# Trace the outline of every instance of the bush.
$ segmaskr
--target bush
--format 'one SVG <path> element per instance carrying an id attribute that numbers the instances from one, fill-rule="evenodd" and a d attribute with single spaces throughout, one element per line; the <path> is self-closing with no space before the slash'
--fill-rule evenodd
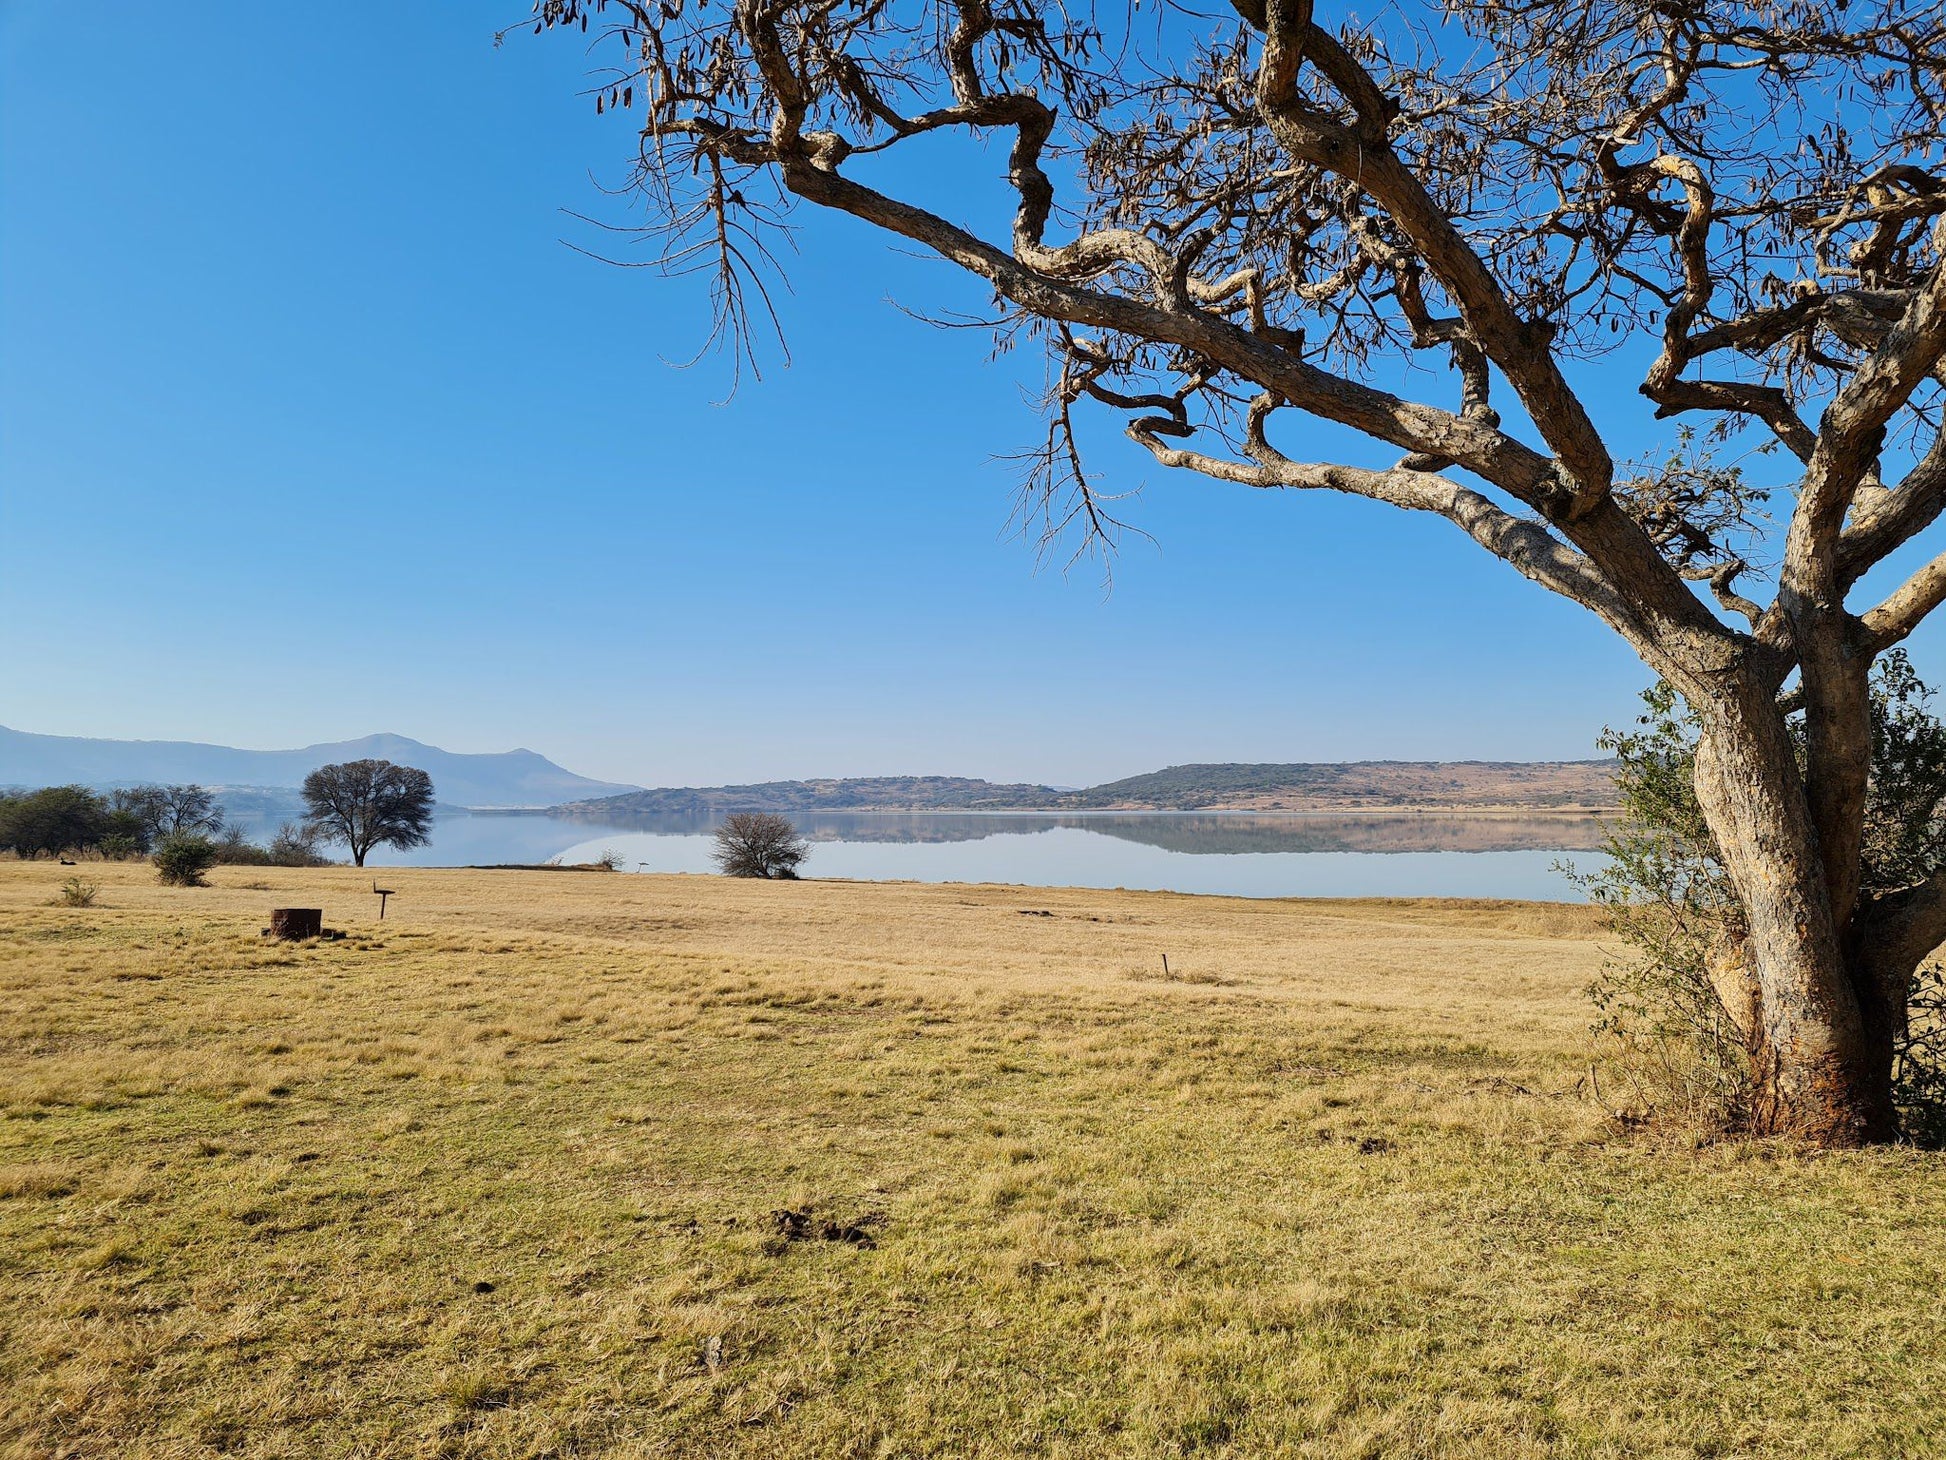
<path id="1" fill-rule="evenodd" d="M 332 865 L 331 860 L 318 852 L 319 830 L 298 822 L 284 822 L 272 839 L 268 848 L 269 865 L 288 867 L 316 867 Z"/>
<path id="2" fill-rule="evenodd" d="M 190 834 L 173 834 L 163 839 L 154 852 L 153 859 L 161 881 L 166 885 L 188 887 L 205 885 L 204 875 L 219 859 L 218 846 L 206 837 Z"/>
<path id="3" fill-rule="evenodd" d="M 225 865 L 270 866 L 270 855 L 267 849 L 251 843 L 241 828 L 237 826 L 229 826 L 213 844 L 216 863 Z"/>
<path id="4" fill-rule="evenodd" d="M 1899 1109 L 1904 1136 L 1916 1144 L 1935 1150 L 1946 1148 L 1946 970 L 1938 964 L 1926 964 L 1916 973 L 1908 998 L 1906 1032 L 1896 1052 L 1893 1076 L 1894 1100 Z"/>
<path id="5" fill-rule="evenodd" d="M 1742 908 L 1692 789 L 1698 724 L 1671 687 L 1660 683 L 1642 696 L 1646 707 L 1634 732 L 1605 731 L 1599 745 L 1616 756 L 1616 784 L 1622 812 L 1605 837 L 1609 866 L 1579 881 L 1631 954 L 1609 962 L 1589 991 L 1600 1016 L 1595 1028 L 1612 1068 L 1640 1110 L 1705 1126 L 1730 1128 L 1741 1124 L 1750 1111 L 1752 1072 L 1745 1039 L 1718 987 L 1718 972 L 1732 970 L 1743 938 Z"/>
<path id="6" fill-rule="evenodd" d="M 716 847 L 711 856 L 725 875 L 747 878 L 796 879 L 798 866 L 809 856 L 809 845 L 786 818 L 770 813 L 744 812 L 731 814 L 715 833 Z"/>
<path id="7" fill-rule="evenodd" d="M 250 842 L 240 828 L 232 826 L 213 844 L 217 863 L 226 865 L 294 867 L 314 867 L 331 865 L 330 860 L 317 851 L 318 832 L 296 823 L 285 822 L 267 846 Z"/>
<path id="8" fill-rule="evenodd" d="M 104 857 L 119 860 L 147 854 L 156 839 L 156 833 L 143 816 L 126 804 L 129 792 L 118 790 L 110 793 L 102 823 L 99 850 Z"/>
<path id="9" fill-rule="evenodd" d="M 65 881 L 53 901 L 53 905 L 79 908 L 92 907 L 99 888 L 76 875 Z"/>

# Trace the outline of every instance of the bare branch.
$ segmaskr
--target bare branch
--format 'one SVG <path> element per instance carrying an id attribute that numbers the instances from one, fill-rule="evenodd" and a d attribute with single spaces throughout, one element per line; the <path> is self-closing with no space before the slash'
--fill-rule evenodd
<path id="1" fill-rule="evenodd" d="M 1875 656 L 1906 638 L 1925 617 L 1946 600 L 1946 553 L 1926 563 L 1879 605 L 1863 615 L 1860 621 L 1868 653 Z"/>
<path id="2" fill-rule="evenodd" d="M 1263 436 L 1263 422 L 1275 404 L 1272 397 L 1260 397 L 1251 410 L 1249 461 L 1238 461 L 1175 445 L 1165 438 L 1183 430 L 1174 417 L 1141 417 L 1128 424 L 1128 436 L 1147 448 L 1163 466 L 1194 471 L 1214 479 L 1262 489 L 1327 490 L 1358 496 L 1406 510 L 1429 512 L 1448 518 L 1481 545 L 1537 583 L 1596 612 L 1633 640 L 1641 636 L 1640 623 L 1626 601 L 1587 558 L 1552 536 L 1542 525 L 1507 514 L 1482 495 L 1436 473 L 1402 466 L 1383 471 L 1291 461 L 1269 447 Z"/>

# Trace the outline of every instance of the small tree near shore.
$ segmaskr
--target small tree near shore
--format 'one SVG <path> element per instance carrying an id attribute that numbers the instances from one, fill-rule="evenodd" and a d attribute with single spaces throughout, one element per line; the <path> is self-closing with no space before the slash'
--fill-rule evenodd
<path id="1" fill-rule="evenodd" d="M 724 875 L 747 878 L 796 879 L 798 866 L 808 857 L 810 847 L 787 818 L 771 813 L 743 812 L 731 814 L 715 832 L 716 848 L 711 855 Z"/>
<path id="2" fill-rule="evenodd" d="M 308 811 L 305 825 L 325 840 L 347 844 L 355 865 L 363 868 L 367 854 L 376 846 L 387 844 L 403 849 L 426 845 L 430 839 L 434 788 L 427 772 L 376 758 L 322 766 L 307 776 L 302 788 Z"/>

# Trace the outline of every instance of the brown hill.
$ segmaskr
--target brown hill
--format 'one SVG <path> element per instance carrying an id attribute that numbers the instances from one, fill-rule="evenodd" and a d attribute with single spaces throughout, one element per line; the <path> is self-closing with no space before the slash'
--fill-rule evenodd
<path id="1" fill-rule="evenodd" d="M 1340 763 L 1240 764 L 1184 765 L 1101 785 L 1069 795 L 1064 804 L 1091 809 L 1200 810 L 1334 810 L 1382 808 L 1605 808 L 1615 805 L 1612 761 L 1538 762 L 1426 762 L 1372 761 Z"/>
<path id="2" fill-rule="evenodd" d="M 1227 764 L 1182 765 L 1077 791 L 949 777 L 890 777 L 787 781 L 735 786 L 649 790 L 559 807 L 556 813 L 596 820 L 624 816 L 715 816 L 738 809 L 798 813 L 821 811 L 1321 811 L 1400 809 L 1477 809 L 1566 810 L 1607 808 L 1614 805 L 1613 762 L 1372 762 L 1345 763 Z"/>

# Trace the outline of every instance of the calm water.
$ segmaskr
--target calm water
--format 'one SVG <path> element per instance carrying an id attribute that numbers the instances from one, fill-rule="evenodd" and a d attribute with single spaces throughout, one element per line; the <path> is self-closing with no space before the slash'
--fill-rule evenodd
<path id="1" fill-rule="evenodd" d="M 1586 869 L 1599 864 L 1600 825 L 1591 817 L 1519 817 L 1428 814 L 1354 815 L 1219 813 L 1100 814 L 1096 815 L 823 813 L 793 818 L 814 848 L 802 871 L 807 877 L 1145 889 L 1250 896 L 1448 896 L 1577 900 L 1580 894 L 1556 867 L 1566 859 Z M 403 854 L 386 849 L 372 855 L 372 864 L 463 865 L 590 861 L 610 848 L 621 853 L 627 871 L 711 873 L 711 821 L 701 818 L 666 818 L 606 826 L 539 815 L 446 814 L 437 821 L 432 845 Z"/>

